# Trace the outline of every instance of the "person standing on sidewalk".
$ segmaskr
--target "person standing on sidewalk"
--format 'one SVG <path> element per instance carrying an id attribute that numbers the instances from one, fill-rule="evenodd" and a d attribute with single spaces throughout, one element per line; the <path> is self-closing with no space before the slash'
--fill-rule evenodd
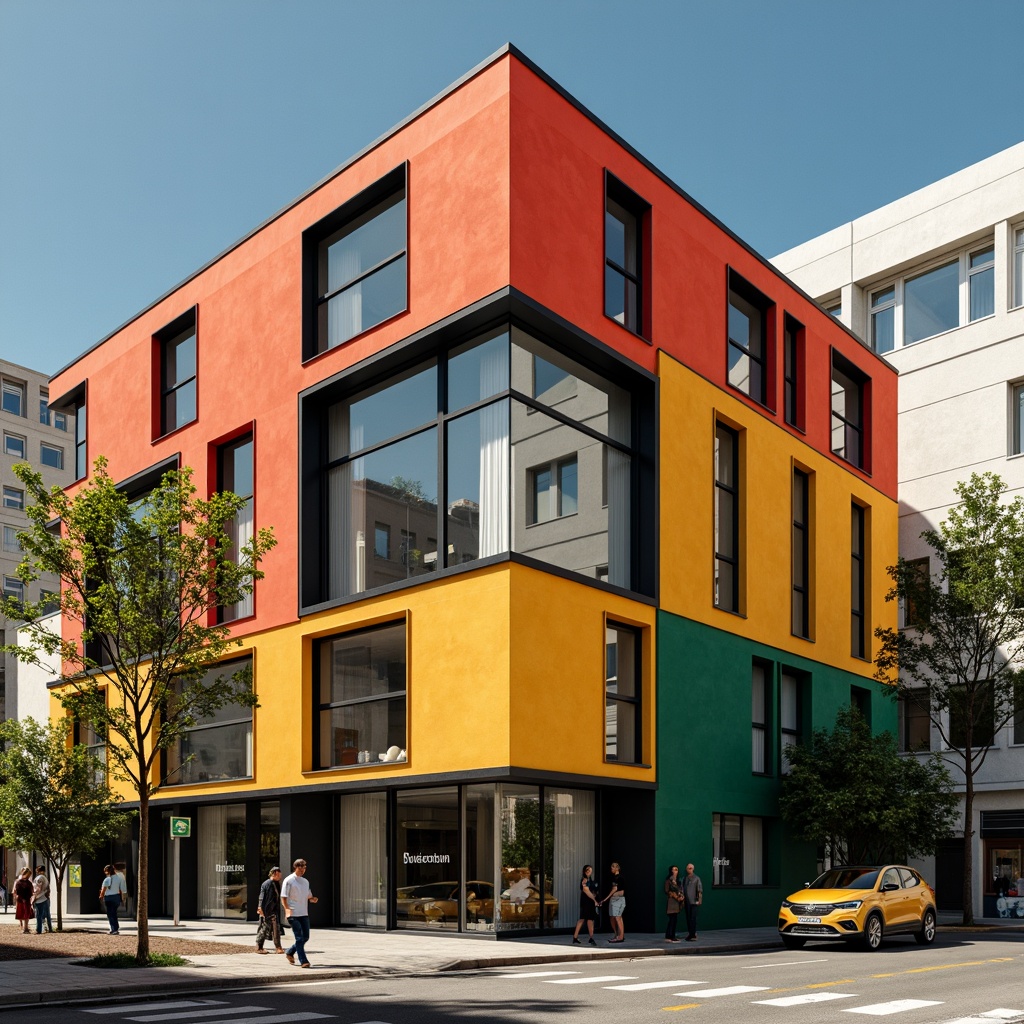
<path id="1" fill-rule="evenodd" d="M 280 905 L 281 867 L 275 865 L 270 871 L 267 879 L 263 883 L 258 897 L 257 912 L 259 919 L 259 925 L 256 938 L 256 953 L 265 954 L 264 943 L 268 938 L 272 939 L 277 953 L 285 953 L 281 942 L 280 920 L 279 922 Z"/>
<path id="2" fill-rule="evenodd" d="M 667 915 L 667 923 L 665 937 L 665 942 L 678 944 L 679 940 L 676 936 L 678 915 L 684 904 L 684 898 L 679 876 L 679 869 L 677 865 L 672 865 L 664 884 L 664 889 L 667 899 L 666 911 Z"/>
<path id="3" fill-rule="evenodd" d="M 35 867 L 36 875 L 33 881 L 33 905 L 35 909 L 36 927 L 37 934 L 41 934 L 43 930 L 43 923 L 46 922 L 46 930 L 52 933 L 53 929 L 50 914 L 50 885 L 43 864 Z"/>
<path id="4" fill-rule="evenodd" d="M 14 892 L 16 900 L 16 920 L 21 924 L 21 931 L 24 935 L 29 933 L 29 923 L 33 918 L 32 903 L 33 887 L 30 868 L 26 867 L 19 872 L 14 888 Z"/>
<path id="5" fill-rule="evenodd" d="M 702 903 L 703 892 L 701 879 L 694 872 L 694 865 L 690 862 L 686 867 L 686 874 L 682 882 L 685 912 L 688 932 L 686 941 L 694 941 L 698 938 L 696 933 L 698 908 Z"/>
<path id="6" fill-rule="evenodd" d="M 596 945 L 594 938 L 594 924 L 597 914 L 598 901 L 596 897 L 597 887 L 596 881 L 593 877 L 593 867 L 587 863 L 582 869 L 580 885 L 579 910 L 579 917 L 573 935 L 573 944 L 579 944 L 579 935 L 582 924 L 586 922 L 589 935 L 589 945 Z"/>
<path id="7" fill-rule="evenodd" d="M 305 942 L 309 940 L 310 932 L 308 912 L 308 904 L 318 902 L 318 898 L 311 894 L 310 883 L 304 878 L 307 865 L 304 860 L 298 859 L 293 862 L 293 873 L 286 877 L 282 885 L 280 901 L 293 932 L 295 942 L 285 951 L 288 962 L 294 965 L 297 954 L 300 967 L 309 968 L 310 964 L 305 952 Z"/>
<path id="8" fill-rule="evenodd" d="M 118 913 L 126 891 L 124 879 L 111 863 L 104 867 L 105 878 L 101 884 L 99 894 L 105 910 L 110 928 L 110 934 L 115 935 L 119 934 L 119 926 Z"/>
<path id="9" fill-rule="evenodd" d="M 609 943 L 620 943 L 624 941 L 624 924 L 622 919 L 626 903 L 624 889 L 624 877 L 621 873 L 619 862 L 612 862 L 610 867 L 611 873 L 611 887 L 608 895 L 603 902 L 609 902 L 609 916 L 614 934 L 613 938 L 609 939 Z"/>

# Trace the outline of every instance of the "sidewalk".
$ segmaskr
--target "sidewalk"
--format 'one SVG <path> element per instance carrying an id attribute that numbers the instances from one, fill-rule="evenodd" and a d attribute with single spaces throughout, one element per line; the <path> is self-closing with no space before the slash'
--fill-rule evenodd
<path id="1" fill-rule="evenodd" d="M 624 944 L 608 945 L 608 932 L 596 936 L 597 946 L 573 945 L 568 935 L 503 939 L 411 931 L 384 932 L 315 928 L 307 948 L 313 968 L 306 972 L 288 964 L 283 957 L 216 953 L 217 942 L 254 945 L 255 923 L 213 920 L 190 921 L 176 928 L 169 919 L 151 919 L 149 933 L 210 942 L 210 954 L 189 957 L 191 967 L 100 970 L 80 966 L 70 959 L 0 961 L 0 1011 L 42 1003 L 52 1004 L 84 1000 L 98 1001 L 187 991 L 191 994 L 207 990 L 350 977 L 418 974 L 502 967 L 513 968 L 529 964 L 637 957 L 716 954 L 780 948 L 777 932 L 773 926 L 718 930 L 701 933 L 698 943 L 665 944 L 661 934 L 627 934 Z M 65 929 L 105 931 L 107 926 L 95 915 L 64 915 Z M 995 919 L 978 921 L 977 931 L 1000 931 L 1024 938 L 1024 924 Z M 943 914 L 942 932 L 957 932 L 956 923 Z M 135 935 L 134 921 L 122 922 L 121 933 Z"/>

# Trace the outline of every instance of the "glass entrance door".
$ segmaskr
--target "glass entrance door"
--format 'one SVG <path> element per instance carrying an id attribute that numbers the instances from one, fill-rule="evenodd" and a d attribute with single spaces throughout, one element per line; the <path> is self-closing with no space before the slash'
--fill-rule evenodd
<path id="1" fill-rule="evenodd" d="M 396 927 L 457 931 L 459 926 L 461 898 L 459 790 L 456 786 L 435 789 L 398 792 L 395 835 L 396 847 L 395 873 L 396 883 Z"/>

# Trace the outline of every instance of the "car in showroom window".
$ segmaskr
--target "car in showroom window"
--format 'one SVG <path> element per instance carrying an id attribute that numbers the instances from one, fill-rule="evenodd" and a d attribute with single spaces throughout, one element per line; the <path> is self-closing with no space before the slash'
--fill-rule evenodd
<path id="1" fill-rule="evenodd" d="M 895 934 L 912 934 L 919 944 L 928 945 L 934 941 L 936 930 L 935 890 L 915 870 L 903 865 L 838 866 L 825 872 L 814 881 L 782 901 L 778 917 L 778 928 L 783 944 L 790 949 L 800 948 L 808 941 L 828 941 L 841 940 L 862 945 L 869 950 L 879 950 L 885 937 Z"/>

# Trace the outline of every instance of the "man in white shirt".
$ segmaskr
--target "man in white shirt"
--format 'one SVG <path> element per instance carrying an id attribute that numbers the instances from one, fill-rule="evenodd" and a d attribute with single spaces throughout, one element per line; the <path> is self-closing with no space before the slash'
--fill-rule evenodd
<path id="1" fill-rule="evenodd" d="M 33 902 L 36 918 L 36 930 L 39 935 L 43 932 L 45 923 L 47 931 L 53 932 L 52 922 L 50 915 L 50 887 L 44 865 L 36 866 L 36 875 L 33 881 Z"/>
<path id="2" fill-rule="evenodd" d="M 293 872 L 282 883 L 280 901 L 285 913 L 285 917 L 292 929 L 295 941 L 286 951 L 287 961 L 293 965 L 297 954 L 301 968 L 309 968 L 310 964 L 305 952 L 305 942 L 309 940 L 310 932 L 308 912 L 308 904 L 318 902 L 318 898 L 311 894 L 310 884 L 305 878 L 306 862 L 300 858 L 293 862 Z"/>

